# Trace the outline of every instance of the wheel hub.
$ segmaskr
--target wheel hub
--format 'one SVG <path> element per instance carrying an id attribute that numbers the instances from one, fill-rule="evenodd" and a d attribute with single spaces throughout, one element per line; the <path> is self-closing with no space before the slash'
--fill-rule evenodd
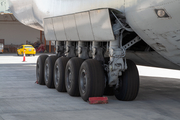
<path id="1" fill-rule="evenodd" d="M 83 68 L 83 70 L 80 77 L 80 87 L 83 94 L 86 93 L 87 83 L 87 79 L 86 72 Z"/>
<path id="2" fill-rule="evenodd" d="M 45 79 L 46 83 L 48 83 L 49 73 L 49 66 L 50 65 L 46 64 L 45 69 Z"/>
<path id="3" fill-rule="evenodd" d="M 60 74 L 59 73 L 59 68 L 60 67 L 56 66 L 55 73 L 55 84 L 58 85 L 59 81 Z"/>
<path id="4" fill-rule="evenodd" d="M 69 89 L 71 89 L 72 79 L 72 75 L 70 67 L 69 66 L 68 70 L 67 83 L 68 90 Z"/>

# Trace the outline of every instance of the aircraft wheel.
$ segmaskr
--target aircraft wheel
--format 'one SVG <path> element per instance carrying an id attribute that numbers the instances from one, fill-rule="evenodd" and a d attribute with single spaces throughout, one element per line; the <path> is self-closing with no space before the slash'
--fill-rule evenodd
<path id="1" fill-rule="evenodd" d="M 105 79 L 106 83 L 106 86 L 104 90 L 104 95 L 111 96 L 115 95 L 114 94 L 114 87 L 110 87 L 108 84 L 108 80 L 106 79 L 108 79 L 108 75 L 107 71 L 103 71 L 105 72 L 105 77 L 106 81 Z M 106 63 L 106 59 L 105 57 L 105 61 L 106 65 L 108 62 Z"/>
<path id="2" fill-rule="evenodd" d="M 104 91 L 104 95 L 111 96 L 115 95 L 114 94 L 114 87 L 112 87 L 106 86 Z"/>
<path id="3" fill-rule="evenodd" d="M 128 68 L 124 73 L 123 71 L 123 75 L 120 77 L 119 81 L 120 79 L 120 84 L 119 88 L 115 90 L 115 96 L 118 100 L 127 101 L 131 101 L 135 99 L 137 97 L 139 89 L 139 74 L 136 66 L 134 62 L 130 60 L 127 60 L 127 64 Z"/>
<path id="4" fill-rule="evenodd" d="M 69 59 L 70 58 L 62 57 L 60 58 L 58 58 L 55 63 L 54 68 L 54 85 L 57 91 L 62 92 L 66 92 L 65 81 L 65 71 L 66 65 Z"/>
<path id="5" fill-rule="evenodd" d="M 78 79 L 79 77 L 79 70 L 81 66 L 81 64 L 82 64 L 84 60 L 80 58 L 75 57 L 75 58 L 70 59 L 67 64 L 66 66 L 65 75 L 65 81 L 66 89 L 69 95 L 74 96 L 80 96 L 79 89 Z"/>
<path id="6" fill-rule="evenodd" d="M 45 60 L 44 69 L 44 76 L 45 80 L 44 78 L 46 86 L 49 88 L 54 88 L 53 74 L 54 70 L 54 66 L 55 62 L 58 57 L 56 56 L 50 56 Z"/>
<path id="7" fill-rule="evenodd" d="M 43 85 L 45 85 L 44 78 L 44 65 L 45 61 L 48 56 L 49 55 L 42 55 L 38 57 L 36 65 L 36 76 L 38 84 Z M 17 54 L 19 55 L 18 52 Z"/>
<path id="8" fill-rule="evenodd" d="M 88 97 L 99 97 L 103 96 L 105 84 L 105 77 L 103 68 L 100 62 L 96 60 L 90 59 L 91 60 L 87 60 L 82 63 L 79 74 L 79 88 L 80 94 L 83 100 L 86 101 L 90 98 Z"/>

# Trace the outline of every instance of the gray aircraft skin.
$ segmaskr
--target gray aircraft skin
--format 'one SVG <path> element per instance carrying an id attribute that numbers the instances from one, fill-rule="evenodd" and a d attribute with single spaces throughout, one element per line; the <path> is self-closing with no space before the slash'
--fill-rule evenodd
<path id="1" fill-rule="evenodd" d="M 180 69 L 180 17 L 179 13 L 180 9 L 180 0 L 9 0 L 10 9 L 14 16 L 22 23 L 33 28 L 44 31 L 46 40 L 55 41 L 56 45 L 56 54 L 59 58 L 56 60 L 55 56 L 40 55 L 37 61 L 36 72 L 36 77 L 39 84 L 44 84 L 51 89 L 54 85 L 59 92 L 63 92 L 65 87 L 70 96 L 75 96 L 80 94 L 83 100 L 86 101 L 91 97 L 100 97 L 109 92 L 115 95 L 118 100 L 129 101 L 133 100 L 137 97 L 139 89 L 139 76 L 136 64 L 175 69 Z M 64 74 L 66 77 L 63 78 Z"/>
<path id="2" fill-rule="evenodd" d="M 136 53 L 129 53 L 134 55 L 136 63 L 146 65 L 162 67 L 179 69 L 180 63 L 180 21 L 180 17 L 179 13 L 180 7 L 179 8 L 180 1 L 178 0 L 135 0 L 50 0 L 9 0 L 10 5 L 10 9 L 13 14 L 21 23 L 39 30 L 44 30 L 44 19 L 49 17 L 62 16 L 98 9 L 102 9 L 106 8 L 113 9 L 120 11 L 125 18 L 127 23 L 138 35 L 142 39 L 158 53 L 164 57 L 162 58 L 157 54 L 155 52 L 151 52 L 151 55 L 144 52 Z M 157 10 L 162 10 L 166 13 L 165 17 L 158 16 Z M 164 58 L 165 58 L 173 63 L 168 63 Z M 154 58 L 150 58 L 154 56 Z"/>

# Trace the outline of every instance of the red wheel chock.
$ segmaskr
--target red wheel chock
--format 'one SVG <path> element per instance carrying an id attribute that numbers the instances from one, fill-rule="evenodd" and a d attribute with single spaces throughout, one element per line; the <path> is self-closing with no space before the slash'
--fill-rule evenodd
<path id="1" fill-rule="evenodd" d="M 34 82 L 38 84 L 38 79 L 37 81 Z"/>
<path id="2" fill-rule="evenodd" d="M 106 97 L 90 97 L 89 100 L 89 104 L 107 104 L 108 102 L 108 98 Z"/>

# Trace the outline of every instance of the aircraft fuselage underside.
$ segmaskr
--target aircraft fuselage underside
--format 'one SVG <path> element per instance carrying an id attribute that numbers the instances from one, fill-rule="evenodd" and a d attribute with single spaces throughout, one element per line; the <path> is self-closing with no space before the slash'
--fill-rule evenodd
<path id="1" fill-rule="evenodd" d="M 109 91 L 112 88 L 117 99 L 122 100 L 134 100 L 138 94 L 139 86 L 139 76 L 136 66 L 132 60 L 139 64 L 176 69 L 180 69 L 180 17 L 179 13 L 180 7 L 180 1 L 176 0 L 163 0 L 159 1 L 155 0 L 76 0 L 25 0 L 10 0 L 10 9 L 19 21 L 28 26 L 44 31 L 46 40 L 55 41 L 56 47 L 56 56 L 39 56 L 37 64 L 37 78 L 40 84 L 46 84 L 49 88 L 54 87 L 61 92 L 66 90 L 70 95 L 75 96 L 80 94 L 83 100 L 87 101 L 89 97 L 103 96 L 105 90 Z"/>

